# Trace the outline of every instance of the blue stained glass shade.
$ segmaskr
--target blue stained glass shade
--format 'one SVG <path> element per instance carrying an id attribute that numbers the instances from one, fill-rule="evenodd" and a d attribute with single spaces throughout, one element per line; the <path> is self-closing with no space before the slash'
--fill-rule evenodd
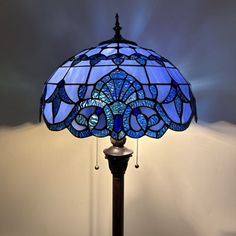
<path id="1" fill-rule="evenodd" d="M 196 103 L 189 84 L 175 66 L 169 61 L 152 50 L 146 49 L 135 45 L 129 41 L 125 42 L 115 41 L 111 43 L 102 43 L 97 46 L 83 51 L 69 59 L 58 68 L 52 76 L 45 84 L 41 101 L 41 112 L 46 123 L 50 130 L 58 131 L 66 128 L 75 136 L 81 138 L 87 137 L 92 135 L 99 137 L 110 136 L 118 141 L 126 136 L 134 138 L 139 138 L 145 135 L 155 138 L 160 138 L 169 128 L 176 131 L 181 131 L 186 129 L 190 124 L 193 117 L 197 120 L 196 107 Z"/>

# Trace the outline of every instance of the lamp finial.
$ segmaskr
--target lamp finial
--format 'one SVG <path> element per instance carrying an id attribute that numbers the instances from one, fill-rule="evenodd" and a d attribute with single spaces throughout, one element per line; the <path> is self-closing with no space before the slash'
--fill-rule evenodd
<path id="1" fill-rule="evenodd" d="M 120 39 L 121 37 L 120 30 L 121 32 L 122 27 L 120 25 L 119 20 L 119 16 L 117 12 L 115 18 L 116 18 L 115 27 L 113 28 L 115 32 L 115 36 L 113 36 L 117 39 Z"/>

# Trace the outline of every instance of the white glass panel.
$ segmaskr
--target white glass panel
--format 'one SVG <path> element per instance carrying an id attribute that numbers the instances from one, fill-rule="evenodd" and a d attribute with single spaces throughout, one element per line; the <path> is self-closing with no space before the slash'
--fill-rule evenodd
<path id="1" fill-rule="evenodd" d="M 65 62 L 62 66 L 65 67 L 70 67 L 73 61 L 72 60 L 70 61 Z"/>
<path id="2" fill-rule="evenodd" d="M 85 54 L 89 57 L 96 54 L 100 52 L 102 50 L 99 48 L 95 48 L 90 50 Z"/>
<path id="3" fill-rule="evenodd" d="M 179 85 L 179 86 L 181 90 L 185 96 L 186 98 L 190 100 L 190 94 L 189 85 Z"/>
<path id="4" fill-rule="evenodd" d="M 112 43 L 107 46 L 109 47 L 118 47 L 118 44 L 116 43 Z"/>
<path id="5" fill-rule="evenodd" d="M 101 53 L 106 56 L 109 56 L 117 53 L 117 49 L 113 48 L 109 48 L 102 50 L 102 52 Z"/>
<path id="6" fill-rule="evenodd" d="M 167 72 L 165 68 L 161 67 L 146 67 L 147 72 L 149 77 L 150 83 L 170 83 L 171 81 L 171 79 Z"/>
<path id="7" fill-rule="evenodd" d="M 129 45 L 124 43 L 119 43 L 119 47 L 122 47 L 120 48 L 125 47 L 129 47 Z"/>
<path id="8" fill-rule="evenodd" d="M 163 107 L 166 112 L 172 121 L 177 122 L 175 123 L 180 123 L 180 117 L 179 117 L 177 112 L 175 106 L 174 102 L 170 102 L 172 103 L 164 104 L 163 103 Z"/>
<path id="9" fill-rule="evenodd" d="M 80 61 L 77 65 L 76 63 L 75 67 L 80 66 L 90 66 L 90 60 L 86 60 L 84 61 Z"/>
<path id="10" fill-rule="evenodd" d="M 52 103 L 47 103 L 46 102 L 45 107 L 43 112 L 45 117 L 48 122 L 48 123 L 52 124 L 53 122 L 52 107 Z"/>
<path id="11" fill-rule="evenodd" d="M 109 73 L 114 69 L 117 67 L 115 66 L 99 66 L 97 67 L 92 67 L 90 75 L 88 80 L 88 84 L 93 84 L 95 83 L 99 80 L 104 76 Z"/>
<path id="12" fill-rule="evenodd" d="M 65 78 L 65 82 L 68 83 L 78 83 L 82 84 L 86 82 L 87 77 L 90 67 L 71 67 Z"/>
<path id="13" fill-rule="evenodd" d="M 48 84 L 46 88 L 46 93 L 45 100 L 46 100 L 52 95 L 55 90 L 57 86 L 57 85 Z"/>
<path id="14" fill-rule="evenodd" d="M 169 85 L 157 85 L 158 92 L 157 101 L 159 102 L 163 102 L 165 100 L 169 93 L 171 86 Z"/>
<path id="15" fill-rule="evenodd" d="M 176 69 L 169 68 L 167 69 L 174 80 L 178 83 L 187 83 L 183 76 L 182 77 L 181 73 Z"/>
<path id="16" fill-rule="evenodd" d="M 65 90 L 70 99 L 74 102 L 78 102 L 79 98 L 78 97 L 78 93 L 79 85 L 65 85 Z"/>
<path id="17" fill-rule="evenodd" d="M 115 65 L 112 60 L 102 60 L 98 62 L 95 66 L 104 65 L 113 65 L 114 66 Z"/>
<path id="18" fill-rule="evenodd" d="M 184 123 L 188 122 L 188 121 L 190 117 L 192 112 L 191 107 L 189 103 L 183 103 L 183 112 L 182 119 L 182 123 Z"/>
<path id="19" fill-rule="evenodd" d="M 125 61 L 121 64 L 124 65 L 141 65 L 135 60 L 123 60 Z"/>
<path id="20" fill-rule="evenodd" d="M 134 77 L 135 77 L 135 79 L 142 83 L 148 83 L 148 81 L 144 68 L 141 66 L 120 66 L 120 68 L 126 71 L 126 72 Z"/>
<path id="21" fill-rule="evenodd" d="M 69 69 L 68 67 L 59 67 L 53 75 L 48 81 L 48 83 L 57 83 L 61 81 L 64 77 Z"/>
<path id="22" fill-rule="evenodd" d="M 120 51 L 119 52 L 122 54 L 126 54 L 125 55 L 129 56 L 135 53 L 134 49 L 130 48 L 122 48 L 118 50 Z"/>
<path id="23" fill-rule="evenodd" d="M 62 100 L 57 114 L 55 118 L 55 123 L 56 123 L 63 121 L 66 117 L 67 119 L 67 117 L 73 108 L 74 106 L 74 104 L 70 104 L 64 103 Z"/>
<path id="24" fill-rule="evenodd" d="M 139 53 L 143 55 L 148 57 L 150 54 L 151 53 L 146 50 L 141 48 L 136 48 L 135 50 Z"/>

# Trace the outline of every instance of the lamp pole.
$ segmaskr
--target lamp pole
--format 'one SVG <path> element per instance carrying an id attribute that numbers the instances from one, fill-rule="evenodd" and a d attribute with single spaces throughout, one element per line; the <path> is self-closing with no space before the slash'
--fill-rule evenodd
<path id="1" fill-rule="evenodd" d="M 108 158 L 108 162 L 110 170 L 113 176 L 113 191 L 112 196 L 113 194 L 112 201 L 112 236 L 123 236 L 124 234 L 124 175 L 127 168 L 129 159 L 132 155 L 133 151 L 125 147 L 124 148 L 125 141 L 126 143 L 126 138 L 121 139 L 123 140 L 117 141 L 111 138 L 111 143 L 114 145 L 109 148 L 104 150 L 104 153 L 107 160 Z"/>

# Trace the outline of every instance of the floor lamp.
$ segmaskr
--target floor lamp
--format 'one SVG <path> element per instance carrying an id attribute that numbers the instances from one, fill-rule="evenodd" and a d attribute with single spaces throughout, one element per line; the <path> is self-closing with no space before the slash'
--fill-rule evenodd
<path id="1" fill-rule="evenodd" d="M 161 138 L 167 130 L 182 131 L 188 128 L 193 118 L 197 121 L 196 103 L 189 84 L 175 66 L 168 60 L 152 50 L 141 47 L 134 42 L 123 38 L 120 31 L 119 17 L 116 13 L 115 34 L 113 38 L 102 42 L 97 46 L 82 51 L 64 62 L 44 85 L 43 93 L 41 98 L 40 113 L 49 129 L 55 131 L 59 131 L 66 128 L 77 138 L 84 138 L 92 135 L 98 137 L 110 136 L 112 146 L 104 150 L 105 156 L 108 160 L 110 170 L 113 176 L 113 236 L 123 236 L 124 232 L 124 176 L 129 160 L 133 152 L 124 146 L 127 136 L 136 139 L 146 135 L 153 138 Z"/>

